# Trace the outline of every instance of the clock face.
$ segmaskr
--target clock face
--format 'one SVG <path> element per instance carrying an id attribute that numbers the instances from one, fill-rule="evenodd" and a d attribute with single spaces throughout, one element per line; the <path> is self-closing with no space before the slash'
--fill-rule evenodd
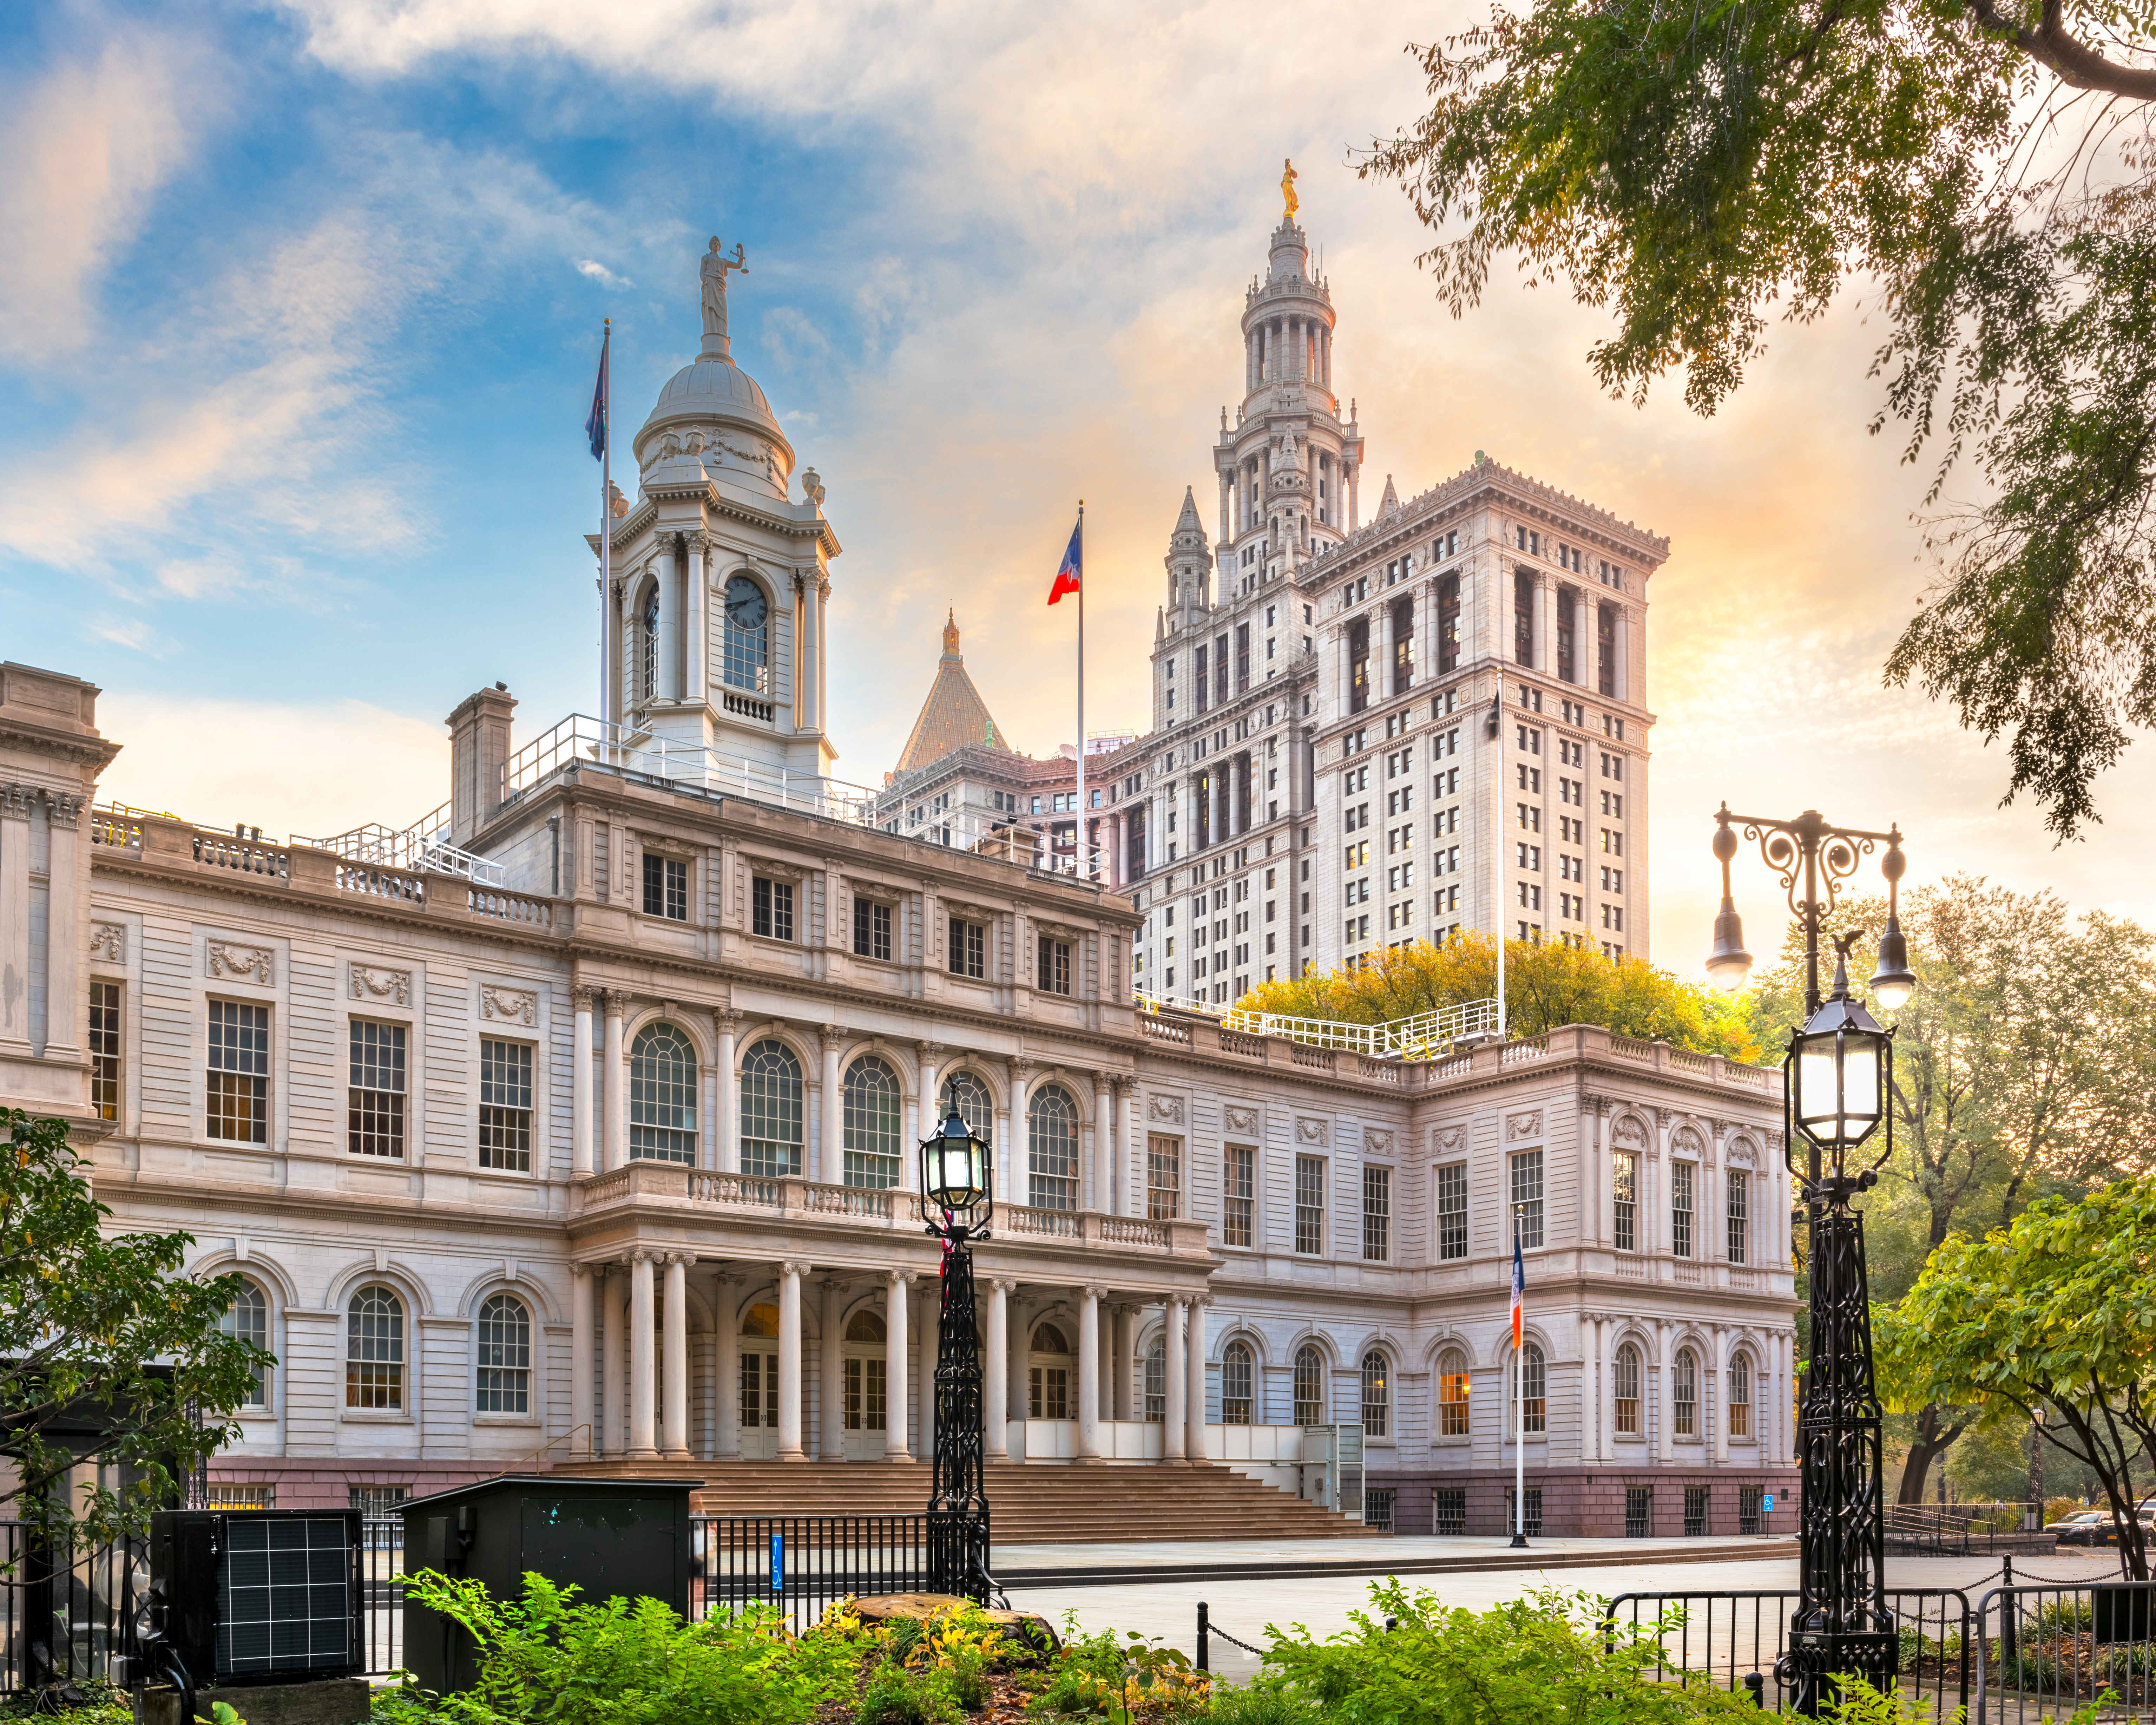
<path id="1" fill-rule="evenodd" d="M 726 592 L 725 609 L 729 620 L 739 629 L 753 632 L 762 626 L 767 615 L 767 602 L 761 588 L 747 577 L 737 576 L 729 581 Z"/>

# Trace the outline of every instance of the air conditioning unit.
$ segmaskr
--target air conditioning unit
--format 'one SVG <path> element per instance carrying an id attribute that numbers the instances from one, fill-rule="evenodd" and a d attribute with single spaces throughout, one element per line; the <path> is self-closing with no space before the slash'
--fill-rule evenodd
<path id="1" fill-rule="evenodd" d="M 365 1671 L 362 1517 L 358 1512 L 219 1509 L 158 1512 L 151 1518 L 151 1629 L 179 1656 L 193 1683 L 231 1686 L 356 1676 Z"/>

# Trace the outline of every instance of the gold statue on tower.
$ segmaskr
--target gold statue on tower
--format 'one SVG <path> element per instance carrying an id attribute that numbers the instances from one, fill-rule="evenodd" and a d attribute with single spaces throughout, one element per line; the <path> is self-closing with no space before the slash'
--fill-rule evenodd
<path id="1" fill-rule="evenodd" d="M 1295 188 L 1295 182 L 1298 177 L 1292 167 L 1291 159 L 1284 158 L 1284 174 L 1281 183 L 1284 201 L 1284 221 L 1292 222 L 1299 208 L 1299 201 Z"/>

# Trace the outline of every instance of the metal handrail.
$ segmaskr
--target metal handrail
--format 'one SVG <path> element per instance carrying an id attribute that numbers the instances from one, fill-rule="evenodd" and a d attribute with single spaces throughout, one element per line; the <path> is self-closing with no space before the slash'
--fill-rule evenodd
<path id="1" fill-rule="evenodd" d="M 1163 1009 L 1208 1018 L 1230 1032 L 1282 1038 L 1313 1046 L 1355 1053 L 1368 1058 L 1397 1060 L 1426 1058 L 1468 1038 L 1496 1034 L 1496 1002 L 1493 998 L 1376 1024 L 1289 1016 L 1163 999 L 1138 991 L 1132 1000 L 1139 1012 L 1158 1016 Z"/>

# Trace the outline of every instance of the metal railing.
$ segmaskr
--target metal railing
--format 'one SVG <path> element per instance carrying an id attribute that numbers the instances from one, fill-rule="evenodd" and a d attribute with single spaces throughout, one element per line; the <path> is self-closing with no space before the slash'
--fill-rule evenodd
<path id="1" fill-rule="evenodd" d="M 2056 1548 L 2056 1536 L 2042 1531 L 2042 1506 L 2000 1501 L 1989 1504 L 1892 1504 L 1884 1507 L 1884 1536 L 1887 1552 L 1900 1555 L 1986 1556 L 2027 1552 L 2050 1552 Z"/>
<path id="2" fill-rule="evenodd" d="M 21 1522 L 0 1522 L 0 1695 L 18 1694 L 55 1678 L 81 1684 L 114 1680 L 126 1672 L 121 1662 L 133 1653 L 148 1586 L 147 1544 L 131 1541 L 84 1548 L 40 1546 Z"/>
<path id="3" fill-rule="evenodd" d="M 778 1604 L 797 1631 L 815 1623 L 829 1606 L 849 1596 L 924 1591 L 927 1585 L 927 1517 L 924 1513 L 865 1516 L 742 1517 L 691 1517 L 690 1617 L 699 1620 L 715 1609 L 737 1609 L 752 1603 Z"/>
<path id="4" fill-rule="evenodd" d="M 502 865 L 458 847 L 452 840 L 451 805 L 446 802 L 404 829 L 393 829 L 372 822 L 343 833 L 321 838 L 293 838 L 291 843 L 333 853 L 348 861 L 384 868 L 465 878 L 482 887 L 500 887 L 506 875 Z"/>
<path id="5" fill-rule="evenodd" d="M 1790 1616 L 1800 1597 L 1795 1591 L 1737 1590 L 1625 1594 L 1609 1601 L 1604 1622 L 1612 1629 L 1620 1623 L 1650 1630 L 1674 1609 L 1681 1618 L 1661 1635 L 1666 1664 L 1657 1667 L 1658 1674 L 1704 1672 L 1728 1690 L 1753 1689 L 1769 1709 L 1779 1708 L 1789 1696 L 1775 1671 L 1787 1648 Z M 1924 1715 L 1944 1724 L 1970 1701 L 1979 1655 L 1974 1620 L 1964 1592 L 1946 1589 L 1887 1589 L 1885 1599 L 1901 1633 L 1901 1688 Z"/>
<path id="6" fill-rule="evenodd" d="M 1214 1019 L 1224 1035 L 1274 1036 L 1314 1048 L 1343 1051 L 1376 1060 L 1424 1059 L 1446 1051 L 1463 1038 L 1495 1034 L 1496 1004 L 1494 998 L 1377 1024 L 1287 1016 L 1160 998 L 1139 991 L 1132 996 L 1137 1010 L 1152 1019 L 1165 1010 Z"/>
<path id="7" fill-rule="evenodd" d="M 2024 1583 L 1994 1588 L 1981 1595 L 1975 1609 L 1976 1640 L 1980 1651 L 1974 1718 L 1978 1725 L 2030 1725 L 2059 1718 L 2108 1694 L 2099 1716 L 2105 1722 L 2156 1720 L 2156 1582 L 2087 1579 L 2064 1583 Z"/>

